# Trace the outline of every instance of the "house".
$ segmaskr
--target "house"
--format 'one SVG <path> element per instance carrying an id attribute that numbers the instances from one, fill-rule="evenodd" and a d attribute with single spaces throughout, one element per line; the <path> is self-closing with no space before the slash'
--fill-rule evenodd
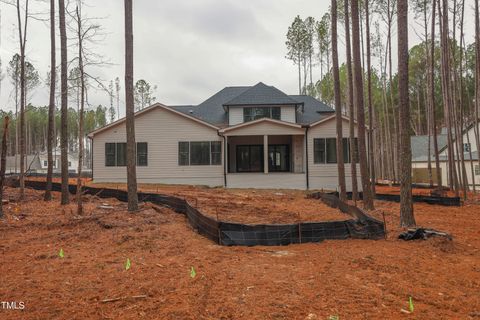
<path id="1" fill-rule="evenodd" d="M 466 174 L 469 186 L 480 185 L 480 173 L 479 152 L 477 148 L 474 132 L 474 128 L 472 124 L 463 131 L 463 148 Z M 424 135 L 420 136 L 411 136 L 412 160 L 412 179 L 414 183 L 429 183 L 428 168 L 428 136 Z M 441 173 L 442 185 L 448 185 L 450 180 L 448 169 L 448 150 L 447 135 L 443 132 L 437 136 L 439 155 L 439 161 Z M 431 139 L 431 153 L 432 177 L 435 184 L 437 184 L 435 158 L 434 154 L 433 139 Z M 457 167 L 461 161 L 455 149 L 454 154 L 454 162 Z M 455 136 L 453 141 L 455 142 Z"/>
<path id="2" fill-rule="evenodd" d="M 26 171 L 31 173 L 46 174 L 48 166 L 48 155 L 46 151 L 31 155 L 27 155 L 25 159 L 25 163 Z M 6 160 L 6 173 L 11 173 L 20 172 L 20 156 L 18 155 L 16 156 L 8 156 Z M 70 173 L 78 173 L 78 156 L 73 153 L 68 153 L 68 169 Z M 60 149 L 56 149 L 52 151 L 53 155 L 54 162 L 53 167 L 53 173 L 60 173 L 61 163 L 61 156 Z"/>
<path id="3" fill-rule="evenodd" d="M 259 83 L 253 86 L 226 87 L 196 106 L 167 106 L 158 103 L 135 113 L 137 178 L 139 183 L 155 183 L 221 186 L 229 188 L 243 188 L 338 189 L 338 179 L 336 159 L 336 120 L 334 110 L 312 97 L 304 95 L 288 95 L 274 87 Z M 89 133 L 93 152 L 92 166 L 94 182 L 126 183 L 126 135 L 125 118 Z M 349 162 L 348 118 L 343 116 L 344 158 Z M 351 177 L 350 166 L 346 165 L 347 190 L 351 190 Z"/>

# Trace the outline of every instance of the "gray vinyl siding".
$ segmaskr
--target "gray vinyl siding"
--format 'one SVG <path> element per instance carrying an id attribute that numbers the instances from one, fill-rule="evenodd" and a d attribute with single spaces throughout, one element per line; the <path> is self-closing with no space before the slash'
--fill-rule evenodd
<path id="1" fill-rule="evenodd" d="M 338 175 L 337 164 L 315 164 L 313 159 L 314 155 L 314 151 L 313 142 L 315 138 L 336 138 L 336 121 L 334 117 L 333 119 L 328 120 L 309 129 L 308 134 L 308 148 L 309 178 L 309 183 L 310 189 L 319 189 L 338 190 Z M 345 164 L 346 185 L 347 191 L 352 191 L 351 168 L 350 163 Z M 349 137 L 349 122 L 344 119 L 342 128 L 343 130 L 343 137 Z M 357 163 L 357 175 L 358 187 L 360 191 L 362 190 L 359 167 Z M 357 137 L 357 127 L 355 124 L 355 137 Z"/>
<path id="2" fill-rule="evenodd" d="M 295 189 L 306 190 L 306 175 L 303 173 L 280 173 L 279 172 L 266 174 L 262 173 L 232 173 L 227 175 L 227 182 L 228 188 L 246 188 L 269 189 Z"/>
<path id="3" fill-rule="evenodd" d="M 243 123 L 244 122 L 243 111 L 243 107 L 229 107 L 229 125 L 231 126 Z M 281 120 L 287 122 L 295 123 L 296 119 L 295 106 L 281 106 Z"/>
<path id="4" fill-rule="evenodd" d="M 183 184 L 217 186 L 223 185 L 223 145 L 222 149 L 222 165 L 192 166 L 178 166 L 178 141 L 224 141 L 217 135 L 217 130 L 162 108 L 156 108 L 148 112 L 137 116 L 135 120 L 136 142 L 148 142 L 148 166 L 142 167 L 137 167 L 137 178 L 139 183 L 150 183 Z M 126 167 L 105 167 L 105 143 L 118 142 L 126 142 L 125 122 L 94 135 L 93 147 L 93 173 L 95 182 L 115 182 L 122 183 L 126 182 Z"/>

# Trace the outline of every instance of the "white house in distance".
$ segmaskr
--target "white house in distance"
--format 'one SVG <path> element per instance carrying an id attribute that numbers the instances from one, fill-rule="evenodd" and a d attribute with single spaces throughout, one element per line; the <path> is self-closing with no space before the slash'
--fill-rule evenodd
<path id="1" fill-rule="evenodd" d="M 166 106 L 158 103 L 135 113 L 135 124 L 137 151 L 137 178 L 139 183 L 153 183 L 222 186 L 227 188 L 324 189 L 338 190 L 338 179 L 336 159 L 336 131 L 334 110 L 312 97 L 304 95 L 288 95 L 274 87 L 259 83 L 254 86 L 226 87 L 197 106 Z M 94 182 L 126 183 L 126 135 L 125 118 L 89 133 L 93 145 L 92 166 Z M 347 164 L 350 158 L 348 143 L 348 118 L 343 117 L 344 153 Z M 347 190 L 351 190 L 351 177 L 350 166 L 346 165 Z"/>
<path id="2" fill-rule="evenodd" d="M 26 156 L 25 161 L 25 170 L 31 173 L 46 174 L 48 166 L 48 156 L 47 152 L 42 152 Z M 7 157 L 6 162 L 6 174 L 11 173 L 20 172 L 20 155 L 16 156 L 18 157 L 12 156 Z M 68 169 L 70 173 L 78 173 L 78 157 L 70 152 L 68 155 Z M 57 149 L 52 151 L 54 160 L 53 167 L 53 173 L 60 173 L 61 169 L 61 156 L 60 151 L 61 150 Z"/>
<path id="3" fill-rule="evenodd" d="M 463 135 L 463 140 L 464 144 L 463 148 L 466 173 L 469 186 L 472 187 L 474 182 L 477 187 L 480 185 L 480 173 L 479 152 L 477 148 L 474 132 L 474 126 L 472 125 L 464 130 Z M 413 182 L 420 183 L 429 183 L 428 172 L 428 136 L 411 136 L 412 156 L 412 170 Z M 439 158 L 442 181 L 442 185 L 448 185 L 450 178 L 448 174 L 448 157 L 447 134 L 441 134 L 437 136 L 439 152 Z M 431 144 L 431 159 L 434 182 L 436 185 L 435 161 L 433 143 L 433 138 Z M 460 159 L 454 150 L 455 165 L 457 166 Z"/>

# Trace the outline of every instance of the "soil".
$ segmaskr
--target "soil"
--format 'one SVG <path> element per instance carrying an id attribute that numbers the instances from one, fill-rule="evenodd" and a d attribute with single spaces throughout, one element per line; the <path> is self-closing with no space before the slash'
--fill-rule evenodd
<path id="1" fill-rule="evenodd" d="M 209 188 L 192 186 L 175 186 L 140 184 L 138 190 L 171 195 L 185 199 L 203 213 L 221 221 L 235 222 L 249 224 L 286 224 L 304 221 L 334 221 L 351 219 L 351 217 L 327 206 L 318 200 L 307 198 L 308 193 L 304 191 L 266 190 Z M 92 186 L 110 188 L 124 188 L 120 185 L 104 184 L 92 184 Z"/>
<path id="2" fill-rule="evenodd" d="M 0 221 L 0 252 L 3 260 L 0 266 L 0 301 L 25 302 L 24 310 L 0 309 L 0 319 L 328 319 L 337 315 L 339 319 L 478 319 L 480 315 L 480 205 L 467 202 L 463 207 L 446 207 L 415 203 L 416 220 L 419 225 L 448 232 L 453 235 L 453 241 L 440 238 L 406 242 L 398 239 L 399 204 L 376 201 L 377 210 L 371 213 L 382 220 L 384 212 L 389 233 L 386 240 L 348 240 L 274 247 L 227 247 L 219 246 L 197 234 L 189 227 L 184 216 L 165 208 L 156 211 L 147 204 L 136 214 L 126 213 L 126 205 L 113 199 L 99 199 L 89 196 L 85 197 L 85 214 L 77 217 L 75 205 L 59 206 L 59 193 L 54 193 L 54 201 L 46 203 L 41 200 L 42 192 L 27 189 L 27 201 L 17 202 L 18 189 L 7 189 L 5 199 L 12 200 L 4 206 L 6 218 Z M 250 197 L 260 208 L 301 212 L 295 206 L 305 199 L 302 193 L 283 191 L 281 196 L 262 191 L 209 189 L 164 186 L 159 188 L 191 198 L 210 195 L 226 201 L 231 197 Z M 409 315 L 408 297 L 413 299 L 414 312 Z M 131 269 L 125 270 L 126 259 L 131 261 Z M 60 248 L 64 253 L 64 258 L 59 257 Z"/>

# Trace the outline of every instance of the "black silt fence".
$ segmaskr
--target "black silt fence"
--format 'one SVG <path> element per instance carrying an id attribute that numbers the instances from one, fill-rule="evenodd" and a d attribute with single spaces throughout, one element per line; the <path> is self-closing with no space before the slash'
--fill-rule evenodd
<path id="1" fill-rule="evenodd" d="M 448 206 L 461 206 L 461 201 L 460 197 L 446 197 L 438 196 L 416 195 L 412 195 L 413 202 L 424 203 L 435 205 Z M 375 193 L 375 199 L 384 201 L 395 202 L 400 202 L 400 195 L 394 194 L 383 194 Z M 347 192 L 347 198 L 351 200 L 352 198 L 352 192 Z M 359 191 L 358 195 L 359 199 L 363 199 L 363 193 Z M 338 192 L 333 193 L 338 197 Z"/>
<path id="2" fill-rule="evenodd" d="M 139 192 L 138 197 L 140 202 L 150 202 L 154 204 L 167 207 L 177 212 L 185 215 L 190 225 L 201 235 L 221 245 L 231 246 L 235 245 L 248 246 L 262 245 L 267 246 L 274 246 L 323 241 L 331 239 L 346 239 L 350 238 L 363 239 L 378 239 L 384 237 L 384 224 L 368 216 L 356 207 L 357 211 L 331 194 L 316 194 L 316 198 L 321 199 L 331 207 L 338 208 L 343 212 L 355 218 L 351 220 L 304 223 L 281 225 L 253 225 L 233 223 L 218 221 L 203 214 L 183 199 L 177 197 L 152 193 L 145 193 Z M 123 202 L 127 202 L 127 191 L 104 188 L 97 188 L 86 186 L 82 189 L 84 194 L 94 195 L 100 198 L 114 198 Z M 25 181 L 26 187 L 38 190 L 46 190 L 46 181 Z M 61 183 L 52 183 L 52 191 L 61 191 Z M 69 185 L 69 193 L 76 194 L 76 185 Z M 8 184 L 13 187 L 19 187 L 18 179 Z"/>

